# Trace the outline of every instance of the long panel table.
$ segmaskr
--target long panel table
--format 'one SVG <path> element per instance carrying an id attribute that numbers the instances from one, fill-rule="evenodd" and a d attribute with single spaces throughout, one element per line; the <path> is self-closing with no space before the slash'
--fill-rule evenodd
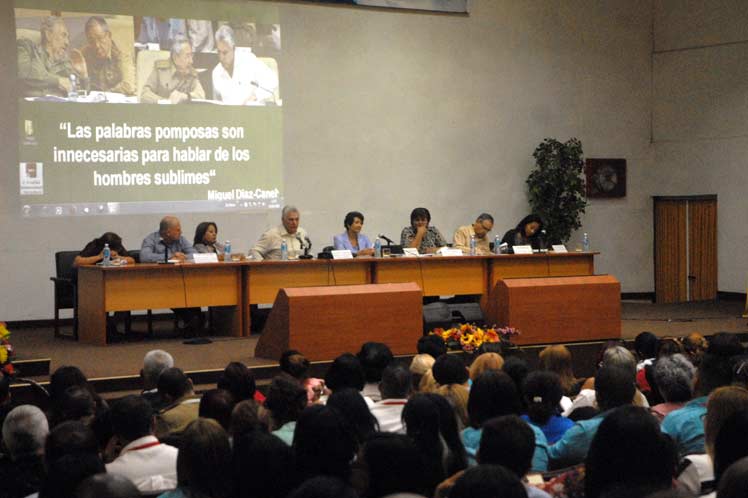
<path id="1" fill-rule="evenodd" d="M 272 304 L 280 288 L 340 285 L 416 282 L 426 296 L 477 294 L 482 296 L 481 302 L 485 311 L 489 292 L 504 278 L 594 275 L 594 253 L 580 253 L 575 252 L 520 255 L 400 258 L 359 258 L 348 260 L 255 261 L 200 264 L 189 263 L 169 265 L 143 264 L 116 267 L 84 266 L 79 268 L 78 279 L 79 337 L 82 342 L 106 345 L 106 314 L 111 311 L 209 306 L 234 306 L 228 333 L 233 336 L 248 336 L 251 321 L 250 304 Z"/>

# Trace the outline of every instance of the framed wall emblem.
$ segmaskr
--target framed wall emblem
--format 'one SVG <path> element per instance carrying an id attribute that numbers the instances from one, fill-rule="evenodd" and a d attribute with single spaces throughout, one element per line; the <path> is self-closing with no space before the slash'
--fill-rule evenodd
<path id="1" fill-rule="evenodd" d="M 626 196 L 626 159 L 587 159 L 585 165 L 586 187 L 586 193 L 588 198 L 614 198 Z"/>

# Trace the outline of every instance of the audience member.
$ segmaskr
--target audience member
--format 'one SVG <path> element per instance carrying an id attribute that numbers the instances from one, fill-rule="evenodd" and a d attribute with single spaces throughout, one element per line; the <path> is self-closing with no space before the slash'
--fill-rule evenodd
<path id="1" fill-rule="evenodd" d="M 601 423 L 590 445 L 586 461 L 585 498 L 599 498 L 606 491 L 617 485 L 624 485 L 637 490 L 637 496 L 645 496 L 650 493 L 670 488 L 677 461 L 674 445 L 668 437 L 661 433 L 657 420 L 645 409 L 633 406 L 624 406 L 612 411 Z"/>
<path id="2" fill-rule="evenodd" d="M 302 480 L 322 475 L 347 480 L 350 473 L 350 463 L 354 458 L 356 450 L 356 444 L 354 436 L 347 428 L 345 423 L 335 410 L 322 405 L 314 405 L 305 409 L 299 417 L 294 435 L 293 444 L 300 476 Z"/>
<path id="3" fill-rule="evenodd" d="M 364 370 L 366 382 L 363 391 L 363 395 L 376 402 L 380 400 L 379 384 L 384 368 L 391 363 L 394 357 L 390 349 L 386 344 L 379 342 L 367 342 L 362 345 L 360 350 L 357 355 Z"/>
<path id="4" fill-rule="evenodd" d="M 540 352 L 539 357 L 541 369 L 551 371 L 555 373 L 559 376 L 564 395 L 568 397 L 572 397 L 578 394 L 584 379 L 579 379 L 574 376 L 572 365 L 572 358 L 571 353 L 567 347 L 563 345 L 554 345 L 547 347 Z"/>
<path id="5" fill-rule="evenodd" d="M 469 424 L 469 419 L 467 411 L 467 405 L 469 397 L 469 389 L 467 386 L 460 384 L 449 384 L 447 385 L 439 386 L 435 391 L 435 393 L 444 397 L 449 403 L 459 424 L 461 429 L 465 427 Z"/>
<path id="6" fill-rule="evenodd" d="M 265 399 L 264 395 L 256 389 L 256 381 L 252 370 L 244 364 L 240 362 L 231 362 L 226 366 L 217 383 L 217 388 L 226 390 L 231 393 L 235 401 L 238 402 L 249 399 L 253 399 L 260 403 L 264 403 Z"/>
<path id="7" fill-rule="evenodd" d="M 307 480 L 290 494 L 288 498 L 358 498 L 356 491 L 343 479 L 325 475 L 321 475 Z"/>
<path id="8" fill-rule="evenodd" d="M 416 391 L 420 390 L 420 384 L 423 377 L 428 373 L 431 378 L 433 379 L 431 372 L 435 360 L 431 355 L 425 354 L 416 354 L 413 358 L 409 367 L 412 377 L 413 390 Z"/>
<path id="9" fill-rule="evenodd" d="M 235 405 L 234 398 L 231 393 L 223 389 L 212 389 L 205 392 L 200 399 L 198 415 L 203 418 L 212 419 L 219 423 L 224 430 L 228 432 L 230 428 L 232 412 Z"/>
<path id="10" fill-rule="evenodd" d="M 0 457 L 0 479 L 3 494 L 9 498 L 22 498 L 39 491 L 45 475 L 44 464 L 44 446 L 49 430 L 47 418 L 38 407 L 31 405 L 20 405 L 9 412 L 2 425 L 2 440 L 4 449 L 8 453 Z"/>
<path id="11" fill-rule="evenodd" d="M 469 377 L 473 382 L 482 372 L 489 370 L 502 370 L 504 363 L 504 359 L 500 354 L 489 352 L 478 355 L 470 366 L 469 371 Z"/>
<path id="12" fill-rule="evenodd" d="M 732 414 L 722 422 L 714 441 L 713 458 L 715 483 L 719 484 L 724 473 L 730 465 L 744 457 L 748 457 L 748 413 L 744 409 Z"/>
<path id="13" fill-rule="evenodd" d="M 325 387 L 325 383 L 322 379 L 314 378 L 309 375 L 310 364 L 309 360 L 298 351 L 294 350 L 287 350 L 281 356 L 279 363 L 281 371 L 298 380 L 307 391 L 308 403 L 310 405 L 318 402 L 323 395 L 329 395 Z"/>
<path id="14" fill-rule="evenodd" d="M 456 482 L 450 493 L 448 498 L 527 498 L 527 492 L 522 482 L 514 473 L 499 465 L 479 465 L 479 466 L 468 469 Z"/>
<path id="15" fill-rule="evenodd" d="M 438 406 L 428 394 L 418 393 L 410 398 L 403 409 L 403 419 L 406 429 L 406 434 L 415 441 L 417 447 L 422 456 L 423 464 L 421 470 L 426 488 L 425 496 L 432 496 L 437 485 L 447 477 L 447 472 L 445 464 L 447 457 L 447 451 L 441 437 L 440 430 L 440 410 Z"/>
<path id="16" fill-rule="evenodd" d="M 436 382 L 439 386 L 444 386 L 454 384 L 465 385 L 468 381 L 469 377 L 468 370 L 460 356 L 452 354 L 445 354 L 437 358 L 432 368 L 432 373 Z"/>
<path id="17" fill-rule="evenodd" d="M 444 459 L 446 472 L 447 475 L 451 475 L 466 468 L 468 464 L 467 454 L 461 439 L 459 421 L 452 406 L 446 398 L 438 394 L 432 393 L 424 393 L 425 397 L 433 402 L 437 407 L 439 414 L 439 426 L 440 436 L 446 446 L 447 453 Z"/>
<path id="18" fill-rule="evenodd" d="M 359 359 L 354 355 L 350 353 L 344 353 L 336 358 L 328 369 L 325 378 L 326 387 L 333 391 L 345 388 L 352 388 L 358 391 L 362 391 L 365 385 L 365 374 Z M 372 405 L 373 401 L 365 396 L 368 406 Z"/>
<path id="19" fill-rule="evenodd" d="M 744 498 L 746 494 L 746 489 L 748 489 L 748 457 L 743 457 L 729 466 L 722 476 L 715 498 Z"/>
<path id="20" fill-rule="evenodd" d="M 282 374 L 273 379 L 269 388 L 265 406 L 270 412 L 272 420 L 272 433 L 289 445 L 293 443 L 294 434 L 299 416 L 307 405 L 307 391 L 293 379 Z"/>
<path id="21" fill-rule="evenodd" d="M 604 364 L 597 372 L 595 380 L 596 401 L 600 410 L 599 414 L 589 419 L 577 422 L 569 429 L 565 433 L 562 438 L 550 447 L 548 453 L 556 468 L 577 464 L 584 460 L 592 440 L 599 427 L 600 423 L 608 416 L 611 410 L 620 406 L 630 404 L 635 392 L 635 382 L 634 369 Z"/>
<path id="22" fill-rule="evenodd" d="M 417 343 L 417 354 L 427 354 L 435 359 L 447 353 L 447 347 L 445 341 L 441 336 L 433 334 L 430 334 L 420 337 Z"/>
<path id="23" fill-rule="evenodd" d="M 510 356 L 505 361 L 502 370 L 505 373 L 513 380 L 520 396 L 520 404 L 522 407 L 522 411 L 526 410 L 524 403 L 524 399 L 522 395 L 522 390 L 525 379 L 529 373 L 529 367 L 527 363 L 523 358 L 516 356 Z"/>
<path id="24" fill-rule="evenodd" d="M 384 369 L 379 386 L 381 401 L 375 402 L 371 408 L 371 413 L 376 417 L 380 430 L 384 432 L 405 433 L 402 421 L 402 411 L 412 391 L 412 376 L 410 371 L 403 366 L 396 363 L 391 363 Z"/>
<path id="25" fill-rule="evenodd" d="M 268 433 L 268 424 L 266 418 L 260 413 L 265 411 L 255 400 L 245 400 L 236 404 L 232 412 L 230 430 L 231 436 L 234 440 L 242 436 L 256 431 Z"/>
<path id="26" fill-rule="evenodd" d="M 640 333 L 635 337 L 634 344 L 634 351 L 637 362 L 636 366 L 637 372 L 637 387 L 649 400 L 649 395 L 651 388 L 646 375 L 646 368 L 652 366 L 656 358 L 659 347 L 659 338 L 651 332 L 645 331 Z"/>
<path id="27" fill-rule="evenodd" d="M 237 498 L 285 498 L 288 494 L 298 483 L 296 472 L 296 461 L 293 449 L 275 436 L 260 432 L 254 432 L 237 437 L 234 441 L 234 449 L 232 466 Z"/>
<path id="28" fill-rule="evenodd" d="M 682 408 L 692 397 L 695 368 L 683 354 L 675 354 L 658 358 L 653 367 L 653 374 L 656 387 L 664 402 L 651 407 L 651 411 L 657 416 L 660 421 L 672 411 Z"/>
<path id="29" fill-rule="evenodd" d="M 165 408 L 158 412 L 156 420 L 156 436 L 163 437 L 170 434 L 177 434 L 186 429 L 187 425 L 198 417 L 199 409 L 199 397 L 195 395 L 192 382 L 181 369 L 174 367 L 163 371 L 158 380 L 158 391 L 165 403 Z"/>
<path id="30" fill-rule="evenodd" d="M 173 491 L 162 494 L 160 498 L 186 498 L 199 497 L 222 498 L 233 498 L 233 483 L 231 476 L 232 451 L 227 434 L 221 426 L 214 420 L 199 418 L 190 423 L 184 432 L 184 443 L 179 450 L 177 458 L 177 489 Z"/>
<path id="31" fill-rule="evenodd" d="M 530 373 L 525 380 L 523 392 L 528 415 L 523 415 L 522 419 L 541 429 L 546 437 L 548 444 L 553 444 L 560 439 L 567 430 L 574 424 L 567 418 L 560 416 L 560 403 L 563 393 L 558 375 L 550 371 L 536 371 Z"/>
<path id="32" fill-rule="evenodd" d="M 73 495 L 76 488 L 85 478 L 105 471 L 104 465 L 98 453 L 98 446 L 95 436 L 90 428 L 81 422 L 77 421 L 68 421 L 60 424 L 50 432 L 45 445 L 45 457 L 46 477 L 39 492 L 39 498 L 68 498 Z"/>
<path id="33" fill-rule="evenodd" d="M 159 394 L 157 389 L 159 376 L 165 370 L 174 366 L 174 361 L 172 355 L 165 351 L 156 349 L 150 351 L 144 356 L 143 367 L 140 372 L 140 376 L 143 384 L 143 390 L 141 394 L 151 405 L 155 412 L 164 407 L 164 401 Z"/>
<path id="34" fill-rule="evenodd" d="M 48 389 L 50 400 L 50 411 L 49 418 L 53 421 L 58 420 L 60 416 L 61 404 L 67 389 L 74 386 L 82 387 L 88 390 L 95 403 L 97 413 L 107 408 L 107 403 L 98 395 L 88 381 L 86 377 L 80 369 L 74 366 L 61 366 L 50 377 L 50 383 Z"/>
<path id="35" fill-rule="evenodd" d="M 327 402 L 327 406 L 336 411 L 340 417 L 344 420 L 356 439 L 357 447 L 361 447 L 366 439 L 378 431 L 379 427 L 376 417 L 372 414 L 360 393 L 354 389 L 347 388 L 337 390 L 331 394 Z"/>
<path id="36" fill-rule="evenodd" d="M 137 488 L 130 480 L 123 476 L 114 474 L 102 473 L 85 478 L 78 486 L 75 493 L 75 498 L 140 498 L 141 495 Z"/>
<path id="37" fill-rule="evenodd" d="M 704 336 L 697 332 L 694 332 L 684 337 L 682 341 L 683 348 L 686 354 L 694 365 L 698 367 L 703 356 L 709 347 L 709 343 L 704 337 Z"/>
<path id="38" fill-rule="evenodd" d="M 106 466 L 107 472 L 122 475 L 130 479 L 142 493 L 149 493 L 176 488 L 177 482 L 177 448 L 161 443 L 154 435 L 153 431 L 155 422 L 150 404 L 141 397 L 133 395 L 129 395 L 115 402 L 111 409 L 111 417 L 115 445 L 121 448 L 118 457 Z"/>
<path id="39" fill-rule="evenodd" d="M 469 457 L 474 460 L 479 447 L 483 423 L 492 418 L 505 415 L 519 415 L 521 408 L 520 394 L 513 380 L 505 372 L 487 371 L 480 375 L 473 384 L 468 402 L 468 410 L 470 426 L 462 431 L 462 439 Z M 548 452 L 547 441 L 542 431 L 534 426 L 530 426 L 535 435 L 535 450 L 532 463 L 532 469 L 541 472 L 548 469 Z"/>
<path id="40" fill-rule="evenodd" d="M 90 426 L 94 419 L 96 414 L 96 405 L 90 391 L 84 387 L 74 385 L 65 390 L 58 398 L 51 422 L 52 427 L 64 422 L 73 420 L 78 421 Z"/>
<path id="41" fill-rule="evenodd" d="M 428 486 L 424 479 L 424 475 L 416 469 L 424 468 L 423 456 L 412 439 L 403 435 L 395 434 L 380 433 L 371 437 L 364 446 L 362 456 L 364 466 L 367 470 L 367 477 L 368 488 L 364 496 L 372 498 L 381 498 L 402 493 L 409 493 L 421 495 L 428 493 Z"/>

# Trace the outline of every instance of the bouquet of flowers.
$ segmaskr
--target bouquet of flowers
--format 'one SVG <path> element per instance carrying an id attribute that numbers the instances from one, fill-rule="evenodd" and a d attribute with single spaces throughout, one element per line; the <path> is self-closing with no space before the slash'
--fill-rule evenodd
<path id="1" fill-rule="evenodd" d="M 9 341 L 11 335 L 4 322 L 0 322 L 0 369 L 5 375 L 10 376 L 15 375 L 15 370 L 12 361 L 15 354 L 13 346 Z"/>
<path id="2" fill-rule="evenodd" d="M 501 328 L 493 327 L 485 329 L 472 324 L 464 324 L 449 329 L 437 328 L 429 333 L 442 337 L 449 349 L 456 350 L 460 350 L 470 353 L 475 351 L 484 343 L 491 343 L 500 342 L 507 345 L 511 344 L 511 337 L 520 334 L 518 330 L 512 327 L 505 327 Z"/>

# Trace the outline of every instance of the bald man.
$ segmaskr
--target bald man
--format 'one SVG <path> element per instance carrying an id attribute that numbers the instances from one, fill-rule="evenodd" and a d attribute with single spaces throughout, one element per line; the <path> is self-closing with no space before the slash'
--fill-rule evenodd
<path id="1" fill-rule="evenodd" d="M 140 258 L 140 263 L 153 263 L 165 261 L 165 251 L 168 251 L 168 259 L 182 262 L 195 252 L 192 245 L 182 234 L 181 224 L 178 218 L 174 216 L 166 216 L 160 221 L 159 230 L 149 235 L 144 239 L 141 247 Z"/>

